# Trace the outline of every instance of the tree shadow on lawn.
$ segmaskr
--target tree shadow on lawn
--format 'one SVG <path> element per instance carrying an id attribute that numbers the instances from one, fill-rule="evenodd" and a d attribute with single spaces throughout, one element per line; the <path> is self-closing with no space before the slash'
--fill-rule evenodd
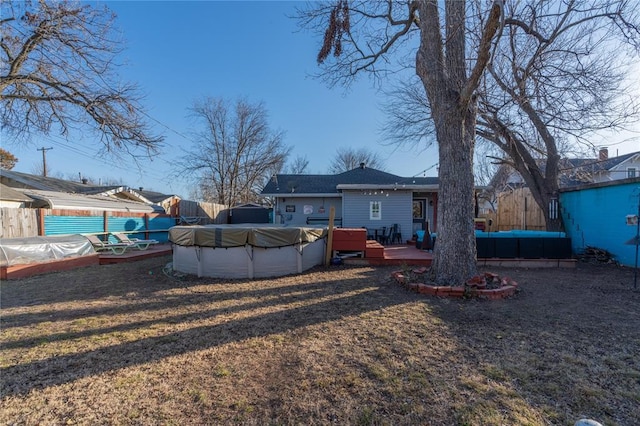
<path id="1" fill-rule="evenodd" d="M 172 280 L 162 276 L 153 278 L 147 278 L 135 285 L 147 289 L 153 285 L 153 291 L 144 290 L 145 295 L 136 294 L 132 296 L 128 295 L 133 289 L 129 282 L 128 286 L 129 292 L 122 293 L 117 300 L 111 303 L 74 309 L 52 309 L 4 315 L 0 319 L 3 329 L 29 326 L 44 321 L 50 321 L 52 317 L 57 321 L 71 321 L 92 316 L 132 314 L 143 311 L 160 311 L 168 308 L 177 309 L 201 304 L 205 301 L 216 303 L 235 300 L 239 298 L 260 299 L 279 297 L 278 303 L 294 302 L 297 297 L 288 293 L 304 291 L 308 297 L 326 292 L 329 283 L 317 280 L 311 283 L 264 288 L 260 288 L 260 282 L 268 279 L 250 281 L 256 288 L 239 292 L 233 289 L 245 284 L 249 281 L 237 280 L 227 281 L 193 277 L 189 277 L 184 281 Z M 119 327 L 115 327 L 102 330 L 94 330 L 95 333 L 131 329 L 150 324 L 152 320 Z M 251 305 L 228 308 L 221 308 L 210 312 L 206 317 L 235 311 L 251 309 Z M 163 321 L 170 322 L 202 318 L 203 314 L 196 315 L 177 315 L 173 317 L 162 317 Z M 202 292 L 192 291 L 188 294 L 175 295 L 171 291 L 175 289 L 185 289 L 204 285 L 208 290 Z M 82 337 L 82 333 L 61 333 L 47 336 L 51 340 Z M 4 294 L 2 309 L 11 308 L 11 302 L 4 304 L 7 298 Z M 266 305 L 266 301 L 253 304 L 255 308 Z M 148 301 L 129 303 L 122 303 L 122 299 L 129 302 L 139 299 Z M 3 347 L 14 347 L 17 343 L 10 344 Z M 310 270 L 305 275 L 314 273 Z M 29 343 L 23 342 L 25 348 Z"/>
<path id="2" fill-rule="evenodd" d="M 640 347 L 638 332 L 640 294 L 628 292 L 628 271 L 596 268 L 575 271 L 545 270 L 493 270 L 517 280 L 522 290 L 514 299 L 498 301 L 452 300 L 428 297 L 404 290 L 389 279 L 392 268 L 343 268 L 345 275 L 332 275 L 341 268 L 316 269 L 300 275 L 269 280 L 219 280 L 190 278 L 178 282 L 162 276 L 148 276 L 149 266 L 125 268 L 119 282 L 99 284 L 101 297 L 93 296 L 91 285 L 78 285 L 78 280 L 60 284 L 63 296 L 49 291 L 51 299 L 61 307 L 39 311 L 48 300 L 42 293 L 33 313 L 26 304 L 2 321 L 11 327 L 37 327 L 51 321 L 50 333 L 37 340 L 33 335 L 5 343 L 2 350 L 33 351 L 62 342 L 76 346 L 75 352 L 6 367 L 0 371 L 3 381 L 2 396 L 25 395 L 31 391 L 72 382 L 80 379 L 189 353 L 339 320 L 352 322 L 362 329 L 356 333 L 373 352 L 380 350 L 382 358 L 351 358 L 348 346 L 342 348 L 345 363 L 358 374 L 373 377 L 374 388 L 367 387 L 373 399 L 402 384 L 412 391 L 390 399 L 375 413 L 381 418 L 400 409 L 396 406 L 408 395 L 426 395 L 439 401 L 443 418 L 456 419 L 455 423 L 480 424 L 490 419 L 510 424 L 543 423 L 567 424 L 586 414 L 618 424 L 640 423 L 630 395 L 639 395 L 637 360 L 630 355 Z M 407 365 L 406 376 L 379 368 L 395 358 L 386 356 L 396 350 L 400 356 L 415 353 L 406 347 L 420 347 L 424 352 Z M 136 333 L 140 329 L 142 338 L 87 351 L 85 343 L 115 334 Z M 81 327 L 76 331 L 55 332 L 69 322 L 95 316 L 107 318 L 95 327 Z M 65 309 L 63 301 L 94 300 L 98 303 L 93 307 Z M 293 373 L 289 364 L 274 372 L 274 378 Z M 284 383 L 294 395 L 298 381 Z M 388 381 L 388 389 L 374 384 L 377 379 Z M 387 336 L 389 322 L 394 322 L 393 335 Z M 318 391 L 318 400 L 330 398 Z M 381 322 L 371 321 L 371 311 Z M 417 414 L 415 424 L 425 420 Z M 284 404 L 283 413 L 292 408 Z M 414 378 L 405 383 L 405 376 Z"/>
<path id="3" fill-rule="evenodd" d="M 464 385 L 475 391 L 465 414 L 470 425 L 478 422 L 477 413 L 487 409 L 487 401 L 498 401 L 496 388 L 511 389 L 543 414 L 546 422 L 557 424 L 572 424 L 581 417 L 592 417 L 603 423 L 620 424 L 640 424 L 640 412 L 636 409 L 640 392 L 640 366 L 637 358 L 640 345 L 640 292 L 632 290 L 632 270 L 609 265 L 580 265 L 574 270 L 550 269 L 524 270 L 493 268 L 493 272 L 511 276 L 519 282 L 520 291 L 515 298 L 507 300 L 454 302 L 442 299 L 433 304 L 433 311 L 447 326 L 452 336 L 462 348 L 460 362 L 464 361 L 478 373 L 466 379 Z"/>
<path id="4" fill-rule="evenodd" d="M 308 279 L 296 284 L 259 289 L 261 280 L 212 284 L 217 290 L 212 292 L 184 292 L 180 295 L 167 295 L 165 299 L 123 309 L 116 306 L 103 309 L 74 310 L 70 313 L 48 310 L 47 321 L 54 321 L 53 330 L 58 315 L 67 320 L 92 315 L 132 314 L 143 309 L 163 310 L 206 303 L 208 298 L 212 304 L 227 300 L 249 299 L 249 303 L 226 307 L 218 307 L 165 316 L 161 312 L 155 318 L 102 328 L 72 332 L 53 333 L 44 337 L 52 342 L 59 340 L 84 339 L 117 331 L 130 331 L 148 328 L 154 324 L 169 324 L 168 328 L 178 329 L 178 325 L 190 322 L 209 322 L 213 319 L 224 322 L 213 325 L 196 325 L 187 330 L 173 331 L 160 336 L 140 338 L 133 341 L 78 353 L 56 356 L 6 367 L 0 370 L 3 380 L 1 396 L 25 394 L 32 390 L 62 384 L 96 374 L 151 362 L 173 356 L 218 346 L 247 339 L 285 332 L 299 328 L 352 316 L 415 300 L 416 295 L 399 291 L 387 280 L 381 280 L 380 272 L 366 268 L 351 279 L 321 282 L 307 280 L 317 278 L 318 274 L 308 273 Z M 35 348 L 43 339 L 27 338 L 2 344 L 5 349 Z M 39 318 L 22 316 L 6 319 L 8 324 L 15 320 L 16 325 L 36 323 Z M 184 283 L 167 280 L 169 284 L 160 285 L 165 291 L 168 286 L 183 287 Z M 263 313 L 240 319 L 232 317 L 242 313 L 249 315 L 254 309 Z M 194 280 L 190 285 L 208 287 L 204 280 Z M 146 282 L 138 282 L 138 286 L 146 286 Z M 248 284 L 256 288 L 245 289 Z M 243 290 L 235 288 L 243 284 Z M 226 286 L 225 292 L 219 290 Z"/>
<path id="5" fill-rule="evenodd" d="M 162 271 L 164 266 L 171 261 L 171 255 L 128 263 L 91 266 L 70 270 L 33 276 L 28 278 L 13 280 L 6 280 L 1 283 L 2 293 L 1 305 L 3 309 L 22 307 L 32 307 L 40 305 L 48 305 L 67 302 L 84 301 L 88 302 L 97 301 L 110 297 L 124 296 L 132 292 L 142 295 L 150 295 L 161 290 L 165 290 L 176 284 L 165 280 Z M 140 286 L 144 282 L 147 286 Z"/>

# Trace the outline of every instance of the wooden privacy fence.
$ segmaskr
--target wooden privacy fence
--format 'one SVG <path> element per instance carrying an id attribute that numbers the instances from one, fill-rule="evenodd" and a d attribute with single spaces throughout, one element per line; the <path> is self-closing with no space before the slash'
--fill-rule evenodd
<path id="1" fill-rule="evenodd" d="M 516 229 L 523 230 L 546 230 L 544 215 L 532 196 L 529 188 L 518 188 L 513 190 L 505 191 L 498 195 L 498 207 L 492 230 L 504 231 Z"/>
<path id="2" fill-rule="evenodd" d="M 35 209 L 13 208 L 0 208 L 0 238 L 14 238 L 38 236 L 38 211 Z"/>
<path id="3" fill-rule="evenodd" d="M 200 202 L 185 200 L 180 200 L 179 205 L 179 215 L 184 218 L 198 218 L 198 224 L 224 224 L 228 222 L 228 209 L 226 205 L 214 203 Z"/>

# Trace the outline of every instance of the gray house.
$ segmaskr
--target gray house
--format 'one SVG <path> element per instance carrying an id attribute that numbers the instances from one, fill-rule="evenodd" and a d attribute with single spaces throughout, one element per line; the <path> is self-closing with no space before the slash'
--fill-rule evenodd
<path id="1" fill-rule="evenodd" d="M 427 221 L 432 232 L 437 230 L 438 177 L 402 177 L 367 167 L 362 163 L 358 168 L 336 175 L 279 174 L 274 176 L 263 189 L 262 196 L 271 198 L 274 209 L 274 222 L 296 226 L 328 223 L 330 208 L 335 207 L 336 225 L 348 228 L 367 227 L 371 232 L 397 224 L 403 240 L 411 238 L 416 231 L 424 228 Z"/>

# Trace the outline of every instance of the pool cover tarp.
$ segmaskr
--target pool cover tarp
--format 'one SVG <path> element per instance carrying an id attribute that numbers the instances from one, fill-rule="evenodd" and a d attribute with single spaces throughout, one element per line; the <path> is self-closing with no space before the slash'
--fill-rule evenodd
<path id="1" fill-rule="evenodd" d="M 66 235 L 62 236 L 45 236 L 5 239 L 0 239 L 0 266 L 6 266 L 34 263 L 80 256 L 95 254 L 95 250 L 87 238 L 81 235 Z"/>
<path id="2" fill-rule="evenodd" d="M 280 225 L 269 225 L 261 224 L 254 227 L 250 225 L 244 224 L 242 225 L 216 225 L 194 226 L 176 226 L 169 229 L 169 240 L 175 244 L 183 246 L 218 247 L 235 247 L 247 245 L 258 247 L 269 248 L 291 246 L 297 244 L 313 242 L 326 236 L 328 230 L 323 227 L 287 227 Z"/>

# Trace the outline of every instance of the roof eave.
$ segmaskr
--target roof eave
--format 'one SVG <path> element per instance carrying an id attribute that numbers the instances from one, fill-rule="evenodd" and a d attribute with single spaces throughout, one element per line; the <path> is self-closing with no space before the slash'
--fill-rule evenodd
<path id="1" fill-rule="evenodd" d="M 316 197 L 342 197 L 342 194 L 337 192 L 333 193 L 306 193 L 296 192 L 294 193 L 262 193 L 261 196 L 266 197 L 290 198 Z"/>
<path id="2" fill-rule="evenodd" d="M 376 189 L 391 190 L 428 190 L 436 192 L 439 188 L 439 184 L 426 184 L 422 185 L 418 184 L 339 184 L 336 189 L 343 190 L 372 190 Z"/>
<path id="3" fill-rule="evenodd" d="M 7 178 L 19 183 L 30 187 L 33 189 L 41 190 L 45 190 L 49 189 L 46 186 L 39 183 L 30 179 L 11 173 L 7 175 L 5 174 Z"/>
<path id="4" fill-rule="evenodd" d="M 623 166 L 625 163 L 634 161 L 638 158 L 640 158 L 640 153 L 635 153 L 622 161 L 614 165 L 608 169 L 606 170 L 610 171 L 615 168 L 618 167 Z"/>

